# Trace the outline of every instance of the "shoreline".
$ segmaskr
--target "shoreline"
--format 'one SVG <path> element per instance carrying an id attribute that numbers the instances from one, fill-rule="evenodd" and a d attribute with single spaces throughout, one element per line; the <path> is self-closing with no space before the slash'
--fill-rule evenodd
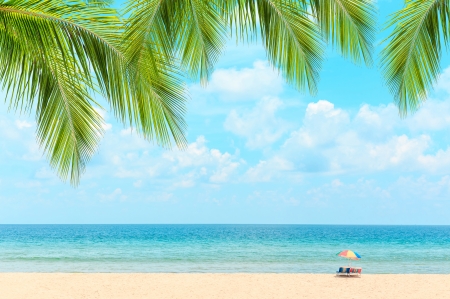
<path id="1" fill-rule="evenodd" d="M 450 274 L 364 274 L 359 278 L 335 277 L 333 273 L 328 274 L 250 273 L 21 273 L 0 273 L 0 292 L 3 298 L 20 299 L 25 298 L 29 299 L 66 298 L 76 299 L 81 298 L 111 299 L 126 298 L 148 298 L 169 299 L 182 298 L 193 299 L 212 298 L 221 299 L 230 298 L 237 299 L 256 298 L 260 299 L 277 298 L 331 298 L 344 296 L 350 298 L 447 298 L 450 293 Z"/>

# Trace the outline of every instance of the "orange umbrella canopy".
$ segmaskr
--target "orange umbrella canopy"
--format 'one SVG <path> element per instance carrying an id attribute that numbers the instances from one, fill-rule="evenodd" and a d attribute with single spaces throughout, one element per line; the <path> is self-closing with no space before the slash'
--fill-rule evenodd
<path id="1" fill-rule="evenodd" d="M 359 254 L 353 251 L 349 250 L 345 250 L 338 253 L 337 256 L 343 257 L 348 259 L 357 260 L 358 260 L 362 257 Z"/>

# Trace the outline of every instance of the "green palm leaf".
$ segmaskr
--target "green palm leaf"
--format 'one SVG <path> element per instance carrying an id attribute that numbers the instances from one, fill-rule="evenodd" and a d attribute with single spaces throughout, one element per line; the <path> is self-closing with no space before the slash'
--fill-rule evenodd
<path id="1" fill-rule="evenodd" d="M 51 164 L 63 179 L 70 177 L 71 183 L 76 185 L 87 162 L 95 152 L 102 133 L 101 126 L 102 120 L 94 108 L 96 104 L 90 96 L 91 92 L 99 89 L 109 102 L 116 116 L 125 123 L 132 125 L 148 139 L 154 139 L 162 145 L 170 146 L 171 137 L 181 146 L 185 145 L 183 116 L 184 108 L 184 88 L 176 74 L 174 66 L 165 65 L 161 60 L 151 72 L 148 67 L 139 69 L 130 63 L 122 48 L 122 24 L 115 11 L 106 7 L 105 1 L 98 2 L 60 1 L 55 0 L 39 1 L 10 0 L 0 2 L 0 80 L 7 91 L 11 108 L 26 111 L 36 108 L 38 141 L 47 153 Z M 143 85 L 148 85 L 144 90 Z"/>
<path id="2" fill-rule="evenodd" d="M 272 64 L 282 72 L 286 80 L 300 89 L 309 89 L 311 93 L 316 93 L 321 64 L 324 52 L 324 39 L 330 39 L 332 43 L 338 46 L 343 55 L 357 62 L 363 61 L 370 65 L 372 60 L 374 32 L 374 5 L 368 0 L 185 0 L 129 0 L 126 11 L 130 16 L 127 29 L 128 50 L 132 57 L 139 57 L 139 50 L 144 43 L 151 43 L 167 56 L 170 61 L 175 57 L 179 58 L 183 67 L 191 76 L 200 78 L 204 84 L 222 51 L 225 40 L 231 32 L 236 32 L 237 38 L 247 41 L 261 38 Z"/>
<path id="3" fill-rule="evenodd" d="M 94 154 L 103 132 L 102 127 L 103 119 L 95 110 L 88 92 L 83 86 L 83 79 L 75 69 L 67 69 L 61 57 L 54 57 L 52 61 L 41 68 L 38 77 L 33 79 L 38 81 L 40 85 L 37 106 L 37 137 L 39 142 L 48 154 L 51 166 L 56 168 L 60 176 L 64 179 L 70 176 L 70 182 L 76 186 L 87 162 Z"/>
<path id="4" fill-rule="evenodd" d="M 375 19 L 375 14 L 376 10 L 373 1 L 365 0 L 358 1 L 352 0 L 311 0 L 312 10 L 318 21 L 323 34 L 333 45 L 337 46 L 344 57 L 352 59 L 354 62 L 359 63 L 363 61 L 369 66 L 373 64 L 373 46 L 375 38 L 375 30 L 376 26 Z"/>
<path id="5" fill-rule="evenodd" d="M 165 147 L 170 147 L 172 138 L 179 148 L 185 148 L 187 141 L 185 137 L 186 124 L 184 120 L 186 97 L 186 88 L 181 79 L 182 76 L 173 63 L 172 59 L 168 59 L 165 55 L 158 52 L 152 44 L 146 42 L 139 51 L 139 59 L 129 60 L 127 70 L 132 96 L 128 109 L 132 114 L 131 118 L 137 129 L 145 137 L 151 139 L 155 138 L 158 144 Z"/>
<path id="6" fill-rule="evenodd" d="M 204 84 L 212 71 L 223 49 L 226 38 L 226 28 L 216 1 L 194 0 L 152 0 L 148 1 L 130 1 L 126 12 L 131 14 L 125 38 L 128 43 L 128 52 L 130 57 L 137 58 L 144 44 L 151 44 L 170 60 L 178 57 L 182 66 L 192 78 L 200 78 Z"/>
<path id="7" fill-rule="evenodd" d="M 244 40 L 252 40 L 260 37 L 267 51 L 268 57 L 272 64 L 282 72 L 287 81 L 293 84 L 300 89 L 309 89 L 311 93 L 315 93 L 317 89 L 318 78 L 324 51 L 324 45 L 321 34 L 317 25 L 311 18 L 306 6 L 299 1 L 279 0 L 224 0 L 222 4 L 225 18 L 240 38 Z"/>
<path id="8" fill-rule="evenodd" d="M 401 113 L 405 115 L 410 110 L 415 111 L 427 97 L 427 92 L 435 82 L 440 72 L 440 62 L 442 47 L 440 39 L 442 34 L 445 44 L 448 44 L 449 32 L 448 28 L 450 15 L 449 4 L 446 0 L 406 0 L 406 7 L 394 14 L 388 25 L 396 27 L 389 37 L 389 42 L 382 52 L 381 65 L 388 85 L 395 98 Z"/>

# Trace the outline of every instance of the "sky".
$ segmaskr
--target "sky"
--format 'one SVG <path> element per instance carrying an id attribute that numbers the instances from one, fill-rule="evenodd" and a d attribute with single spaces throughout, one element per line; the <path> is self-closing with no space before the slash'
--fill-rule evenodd
<path id="1" fill-rule="evenodd" d="M 318 93 L 314 97 L 291 88 L 268 63 L 263 49 L 259 44 L 237 45 L 231 40 L 205 89 L 195 82 L 188 83 L 190 96 L 187 115 L 189 147 L 184 151 L 161 149 L 137 136 L 132 130 L 116 122 L 110 110 L 104 111 L 106 132 L 97 153 L 89 164 L 79 186 L 74 188 L 56 176 L 35 140 L 35 124 L 34 117 L 8 112 L 6 104 L 0 105 L 0 223 L 269 223 L 292 224 L 450 224 L 450 58 L 445 56 L 442 65 L 442 74 L 428 101 L 414 114 L 402 119 L 383 81 L 377 60 L 374 67 L 356 66 L 330 49 L 322 70 Z M 400 8 L 403 1 L 378 1 L 380 29 L 389 14 Z M 385 32 L 378 35 L 379 44 Z"/>

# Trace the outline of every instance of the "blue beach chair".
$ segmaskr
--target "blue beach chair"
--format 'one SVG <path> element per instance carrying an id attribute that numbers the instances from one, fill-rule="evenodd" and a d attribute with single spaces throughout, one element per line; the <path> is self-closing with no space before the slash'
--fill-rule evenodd
<path id="1" fill-rule="evenodd" d="M 349 266 L 345 266 L 347 267 L 340 267 L 338 271 L 336 271 L 336 276 L 350 276 L 354 275 L 356 276 L 360 276 L 362 271 L 362 268 L 358 267 L 355 267 L 353 268 Z"/>

